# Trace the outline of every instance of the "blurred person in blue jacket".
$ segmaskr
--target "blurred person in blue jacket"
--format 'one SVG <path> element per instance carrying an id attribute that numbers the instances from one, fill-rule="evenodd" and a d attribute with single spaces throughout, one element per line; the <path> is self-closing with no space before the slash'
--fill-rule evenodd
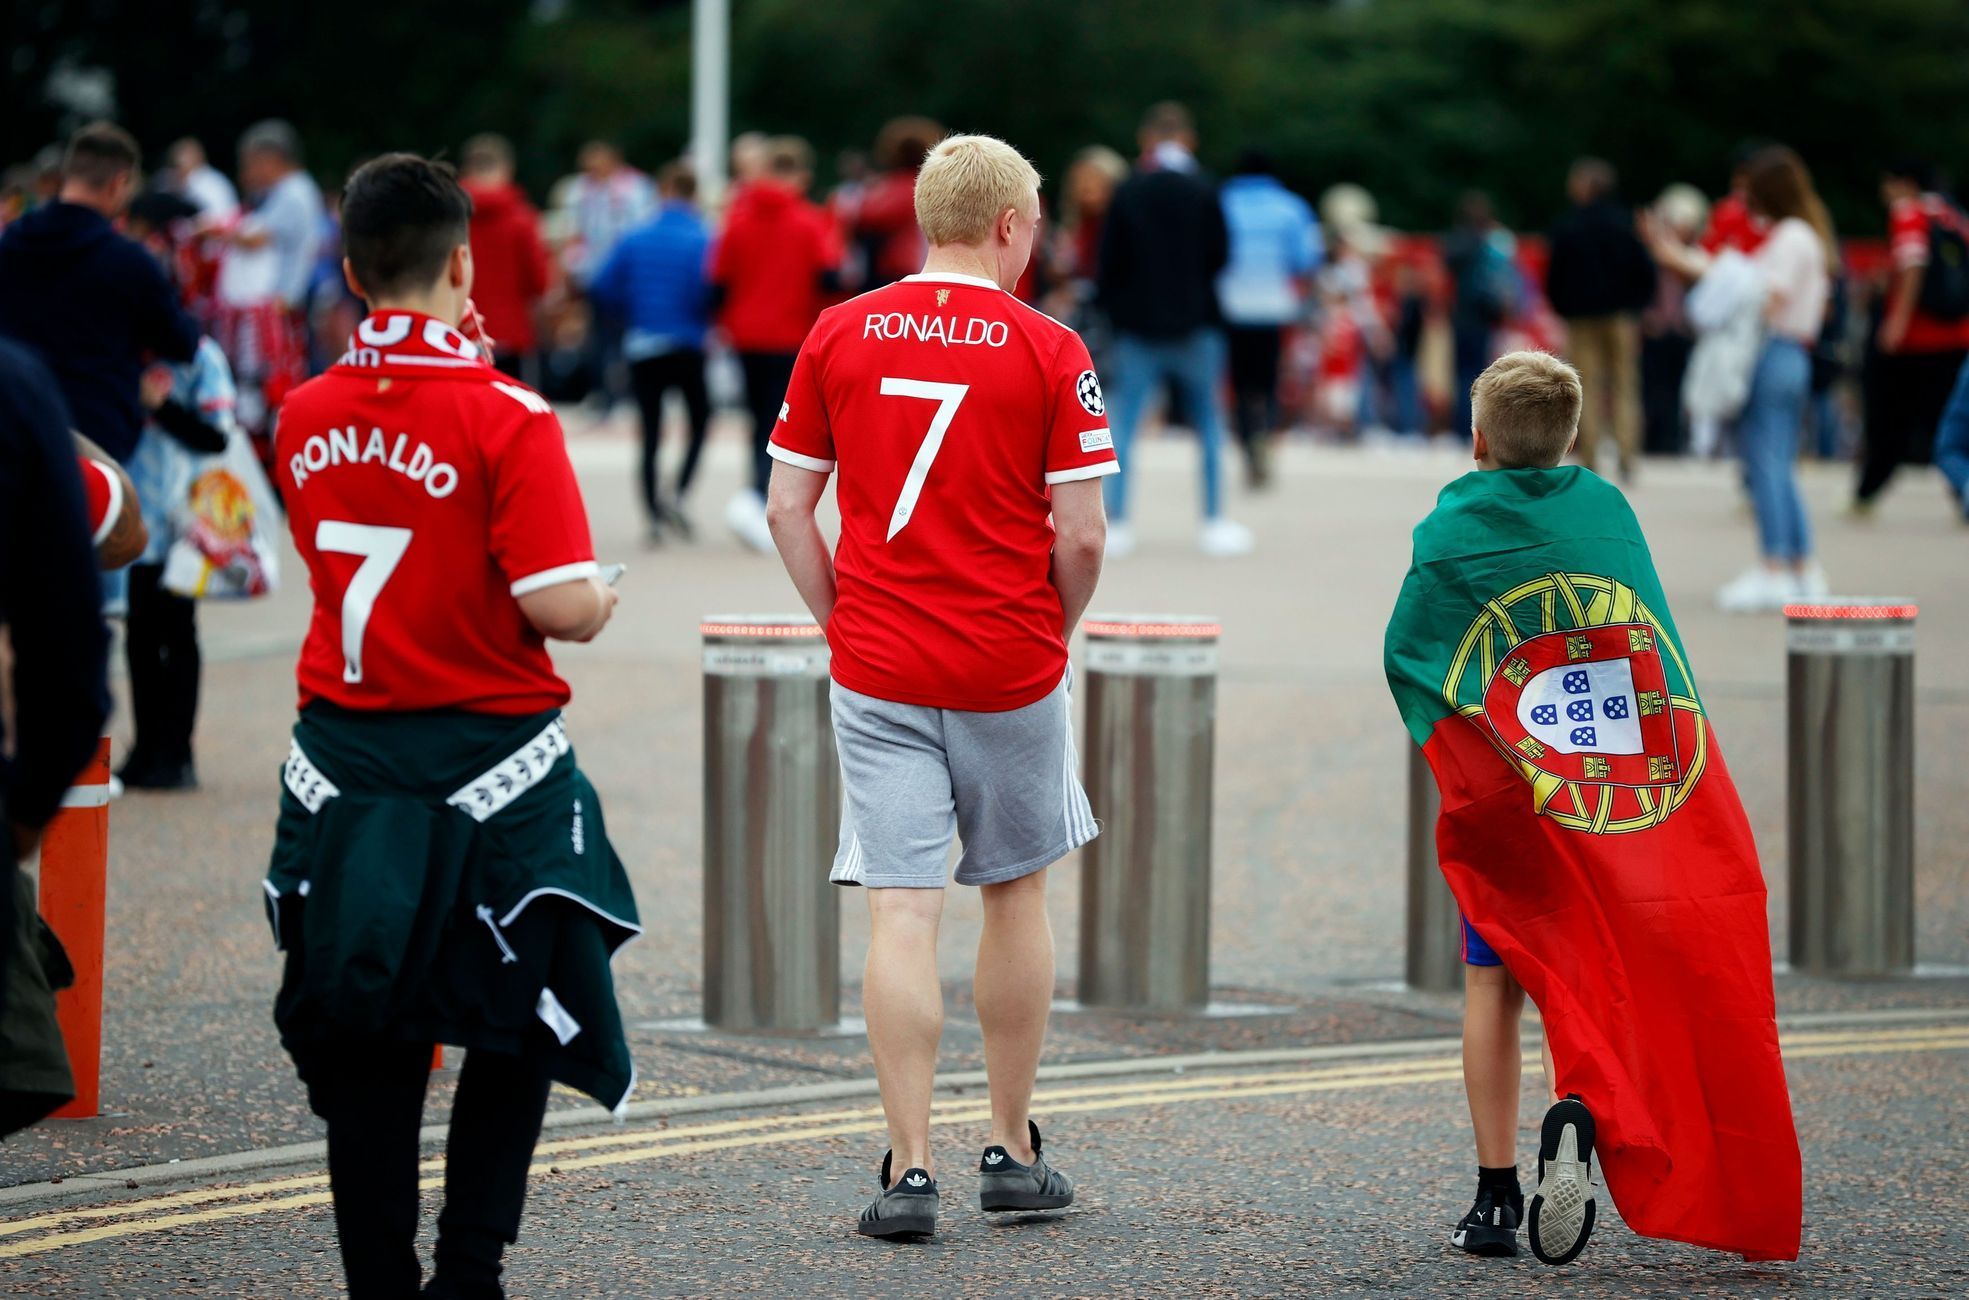
<path id="1" fill-rule="evenodd" d="M 1219 191 L 1229 238 L 1229 262 L 1217 278 L 1218 301 L 1227 326 L 1235 430 L 1245 453 L 1251 485 L 1262 488 L 1270 479 L 1270 440 L 1280 424 L 1277 396 L 1284 327 L 1302 317 L 1307 281 L 1323 257 L 1320 225 L 1308 203 L 1277 180 L 1270 155 L 1253 148 L 1240 157 L 1234 174 Z"/>
<path id="2" fill-rule="evenodd" d="M 605 259 L 588 287 L 595 304 L 626 322 L 623 348 L 642 422 L 641 487 L 652 541 L 660 541 L 665 527 L 688 537 L 691 531 L 681 506 L 695 474 L 710 422 L 704 352 L 711 298 L 706 274 L 711 232 L 695 204 L 696 178 L 686 164 L 674 161 L 658 174 L 660 205 L 653 217 L 624 236 Z M 681 396 L 688 416 L 689 438 L 673 492 L 666 499 L 658 484 L 658 456 L 665 395 L 674 390 Z"/>

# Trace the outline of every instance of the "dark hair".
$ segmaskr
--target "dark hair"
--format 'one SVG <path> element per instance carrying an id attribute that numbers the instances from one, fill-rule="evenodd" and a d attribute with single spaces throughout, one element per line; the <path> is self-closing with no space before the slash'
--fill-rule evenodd
<path id="1" fill-rule="evenodd" d="M 121 175 L 135 172 L 141 163 L 141 154 L 135 139 L 123 129 L 108 122 L 96 122 L 78 129 L 69 139 L 61 164 L 63 180 L 78 180 L 98 190 L 110 185 Z"/>
<path id="2" fill-rule="evenodd" d="M 657 183 L 661 194 L 676 201 L 689 202 L 694 200 L 697 192 L 697 178 L 691 163 L 683 159 L 678 159 L 664 165 L 657 174 Z"/>
<path id="3" fill-rule="evenodd" d="M 1156 140 L 1167 140 L 1195 133 L 1195 121 L 1188 108 L 1178 101 L 1162 101 L 1151 106 L 1145 113 L 1140 126 L 1140 133 Z"/>
<path id="4" fill-rule="evenodd" d="M 474 136 L 464 143 L 461 158 L 462 170 L 468 174 L 480 174 L 511 169 L 514 165 L 514 153 L 510 142 L 503 136 L 493 133 L 485 133 Z"/>
<path id="5" fill-rule="evenodd" d="M 343 245 L 356 279 L 368 300 L 429 286 L 444 270 L 453 249 L 468 241 L 472 204 L 450 165 L 404 152 L 381 155 L 354 170 L 345 185 L 341 205 Z"/>
<path id="6" fill-rule="evenodd" d="M 811 172 L 814 166 L 814 155 L 811 147 L 804 138 L 792 135 L 784 135 L 771 138 L 768 146 L 767 167 L 770 174 L 789 180 Z"/>
<path id="7" fill-rule="evenodd" d="M 1936 168 L 1925 159 L 1909 156 L 1902 156 L 1889 160 L 1883 171 L 1884 177 L 1911 182 L 1924 192 L 1939 189 Z"/>

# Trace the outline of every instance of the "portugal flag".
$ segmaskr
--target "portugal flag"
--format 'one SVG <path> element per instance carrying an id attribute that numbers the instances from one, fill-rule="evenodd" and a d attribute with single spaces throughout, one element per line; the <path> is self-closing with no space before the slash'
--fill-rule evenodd
<path id="1" fill-rule="evenodd" d="M 1591 472 L 1572 468 L 1473 472 L 1448 485 L 1414 535 L 1414 558 L 1385 638 L 1385 670 L 1406 725 L 1430 763 L 1443 798 L 1437 841 L 1442 870 L 1465 915 L 1541 1010 L 1561 1093 L 1578 1093 L 1593 1112 L 1605 1182 L 1622 1216 L 1635 1231 L 1765 1260 L 1796 1258 L 1801 1228 L 1801 1163 L 1776 1032 L 1765 887 L 1753 840 L 1634 515 L 1619 491 Z"/>

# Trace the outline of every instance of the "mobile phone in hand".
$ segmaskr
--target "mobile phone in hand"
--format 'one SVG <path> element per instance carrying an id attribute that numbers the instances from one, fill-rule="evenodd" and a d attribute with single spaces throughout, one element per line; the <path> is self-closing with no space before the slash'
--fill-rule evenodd
<path id="1" fill-rule="evenodd" d="M 615 586 L 626 570 L 626 563 L 613 563 L 602 566 L 600 575 L 605 584 L 611 587 Z"/>

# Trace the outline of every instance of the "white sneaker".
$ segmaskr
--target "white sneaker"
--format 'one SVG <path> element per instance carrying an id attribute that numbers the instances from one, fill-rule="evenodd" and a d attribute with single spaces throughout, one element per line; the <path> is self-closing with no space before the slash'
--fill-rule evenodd
<path id="1" fill-rule="evenodd" d="M 1760 565 L 1747 570 L 1717 592 L 1717 605 L 1723 612 L 1736 613 L 1774 612 L 1801 595 L 1800 585 L 1795 576 Z"/>
<path id="2" fill-rule="evenodd" d="M 742 543 L 754 552 L 771 553 L 776 549 L 767 521 L 765 500 L 755 489 L 742 489 L 731 498 L 725 510 L 726 522 Z"/>
<path id="3" fill-rule="evenodd" d="M 1126 558 L 1135 552 L 1137 545 L 1136 537 L 1131 525 L 1124 522 L 1110 523 L 1106 533 L 1105 546 L 1105 557 L 1110 558 Z"/>
<path id="4" fill-rule="evenodd" d="M 1233 557 L 1247 555 L 1254 549 L 1255 541 L 1253 534 L 1247 527 L 1227 518 L 1216 518 L 1206 522 L 1199 537 L 1199 549 L 1206 555 L 1214 557 Z"/>
<path id="5" fill-rule="evenodd" d="M 1812 601 L 1823 600 L 1830 596 L 1831 592 L 1828 580 L 1822 567 L 1815 563 L 1809 565 L 1796 575 L 1798 599 Z"/>

